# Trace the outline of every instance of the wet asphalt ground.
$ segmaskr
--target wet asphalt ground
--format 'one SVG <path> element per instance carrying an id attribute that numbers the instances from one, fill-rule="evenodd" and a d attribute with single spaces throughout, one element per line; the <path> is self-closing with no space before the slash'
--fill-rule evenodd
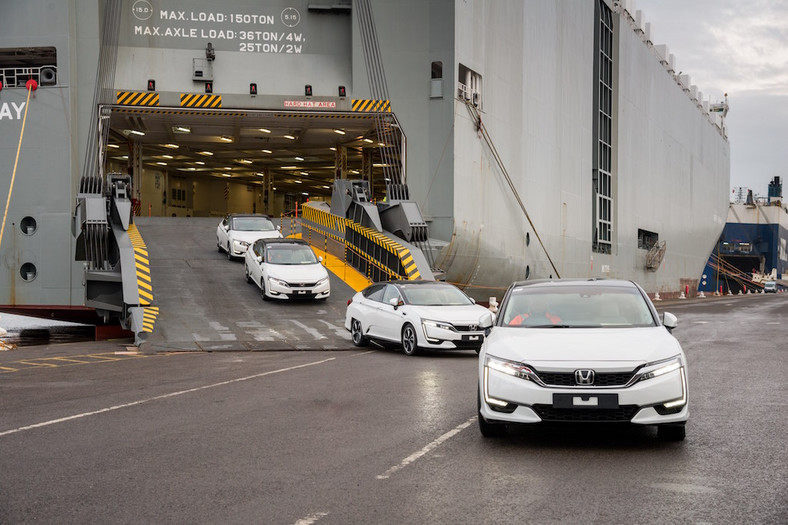
<path id="1" fill-rule="evenodd" d="M 23 347 L 0 356 L 0 523 L 320 523 L 507 523 L 780 524 L 788 522 L 788 459 L 785 452 L 788 418 L 784 400 L 788 395 L 788 295 L 718 298 L 659 305 L 679 316 L 676 335 L 688 355 L 691 416 L 685 442 L 659 442 L 654 428 L 583 426 L 514 428 L 505 439 L 484 439 L 476 429 L 476 354 L 472 352 L 433 353 L 409 358 L 396 349 L 211 352 L 133 353 L 124 341 Z"/>

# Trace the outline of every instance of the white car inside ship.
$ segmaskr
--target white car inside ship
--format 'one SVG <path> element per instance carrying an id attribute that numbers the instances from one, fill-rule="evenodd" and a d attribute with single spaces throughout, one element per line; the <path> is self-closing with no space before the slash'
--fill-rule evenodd
<path id="1" fill-rule="evenodd" d="M 224 251 L 229 259 L 236 257 L 242 257 L 252 242 L 262 238 L 283 238 L 279 226 L 275 225 L 269 216 L 260 214 L 230 214 L 221 221 L 217 227 L 216 233 L 217 241 L 217 247 L 220 252 Z"/>
<path id="2" fill-rule="evenodd" d="M 644 291 L 630 280 L 573 280 L 526 281 L 512 284 L 504 296 L 495 326 L 490 331 L 481 350 L 478 371 L 478 422 L 482 435 L 490 437 L 503 435 L 510 424 L 563 423 L 622 423 L 657 426 L 660 439 L 683 440 L 688 416 L 687 360 L 679 343 L 670 332 L 677 326 L 677 318 L 666 311 L 661 322 L 656 310 Z"/>

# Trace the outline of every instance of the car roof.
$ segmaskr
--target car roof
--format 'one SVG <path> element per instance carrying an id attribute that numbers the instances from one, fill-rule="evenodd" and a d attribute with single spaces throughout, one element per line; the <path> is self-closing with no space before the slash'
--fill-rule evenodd
<path id="1" fill-rule="evenodd" d="M 301 239 L 289 238 L 275 238 L 271 239 L 260 239 L 263 243 L 267 245 L 274 244 L 294 244 L 310 246 L 307 242 Z"/>
<path id="2" fill-rule="evenodd" d="M 427 280 L 423 279 L 413 280 L 409 280 L 399 279 L 401 280 L 379 281 L 374 283 L 369 286 L 385 284 L 389 284 L 397 286 L 406 285 L 435 285 L 435 284 L 451 286 L 456 287 L 454 284 L 443 281 Z"/>
<path id="3" fill-rule="evenodd" d="M 616 279 L 592 278 L 585 279 L 579 278 L 566 278 L 564 279 L 543 279 L 523 281 L 517 281 L 511 284 L 511 288 L 521 288 L 526 287 L 545 288 L 555 286 L 563 287 L 564 286 L 573 286 L 580 285 L 592 287 L 612 287 L 637 288 L 637 286 L 633 281 Z"/>
<path id="4" fill-rule="evenodd" d="M 272 218 L 268 215 L 264 214 L 258 214 L 238 213 L 232 213 L 234 214 L 230 214 L 226 217 L 229 219 L 234 218 L 266 218 L 270 219 Z"/>

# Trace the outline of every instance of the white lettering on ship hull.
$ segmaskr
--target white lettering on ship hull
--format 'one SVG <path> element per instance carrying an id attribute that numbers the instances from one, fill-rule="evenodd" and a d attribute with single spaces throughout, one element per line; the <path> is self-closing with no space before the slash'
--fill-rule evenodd
<path id="1" fill-rule="evenodd" d="M 26 104 L 27 103 L 22 103 L 18 105 L 13 102 L 11 103 L 3 103 L 0 107 L 0 120 L 6 119 L 13 120 L 20 120 L 22 117 L 22 113 Z M 10 111 L 13 107 L 14 112 Z"/>

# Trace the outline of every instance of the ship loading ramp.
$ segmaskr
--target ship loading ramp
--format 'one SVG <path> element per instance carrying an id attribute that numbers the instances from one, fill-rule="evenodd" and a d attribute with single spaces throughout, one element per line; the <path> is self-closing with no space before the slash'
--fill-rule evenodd
<path id="1" fill-rule="evenodd" d="M 131 176 L 88 177 L 81 188 L 73 226 L 79 260 L 85 260 L 86 305 L 95 309 L 103 319 L 117 318 L 122 326 L 134 331 L 137 344 L 160 339 L 159 346 L 176 348 L 238 347 L 245 350 L 254 347 L 254 337 L 243 344 L 244 336 L 225 334 L 217 339 L 195 331 L 191 339 L 180 329 L 174 330 L 166 312 L 171 306 L 182 312 L 189 294 L 172 304 L 161 300 L 156 268 L 171 257 L 169 253 L 183 236 L 172 216 L 197 219 L 194 215 L 209 216 L 210 227 L 201 231 L 204 240 L 191 236 L 194 245 L 213 241 L 219 218 L 229 212 L 267 212 L 275 218 L 291 206 L 301 214 L 294 227 L 282 218 L 288 232 L 301 235 L 317 250 L 322 250 L 357 269 L 368 281 L 394 279 L 434 279 L 432 268 L 420 247 L 428 245 L 427 228 L 416 203 L 407 199 L 407 186 L 386 177 L 387 163 L 399 163 L 399 154 L 384 153 L 388 146 L 377 134 L 382 132 L 390 141 L 389 127 L 365 113 L 353 114 L 346 112 L 311 114 L 287 112 L 123 107 L 100 111 L 109 124 L 103 160 L 108 169 L 123 169 L 130 165 Z M 254 195 L 249 208 L 233 209 L 227 193 L 240 190 Z M 173 232 L 150 238 L 145 220 L 154 220 L 157 214 L 165 215 L 157 227 L 169 224 Z M 218 314 L 212 322 L 219 326 L 233 324 Z M 355 173 L 368 177 L 360 180 L 341 178 Z M 201 257 L 186 250 L 182 255 L 199 261 Z M 214 296 L 209 289 L 194 299 Z M 165 276 L 163 282 L 172 283 L 172 276 Z M 399 235 L 385 231 L 386 226 Z M 259 305 L 248 305 L 254 311 Z"/>

